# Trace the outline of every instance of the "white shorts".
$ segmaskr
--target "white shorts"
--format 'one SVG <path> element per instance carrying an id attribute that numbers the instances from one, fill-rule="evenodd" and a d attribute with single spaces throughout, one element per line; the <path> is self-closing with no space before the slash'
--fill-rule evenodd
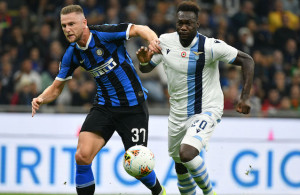
<path id="1" fill-rule="evenodd" d="M 210 112 L 202 112 L 204 113 L 194 115 L 186 121 L 175 123 L 169 120 L 168 125 L 168 146 L 169 154 L 176 162 L 180 162 L 179 153 L 181 143 L 182 144 L 187 144 L 192 146 L 196 148 L 200 151 L 204 148 L 208 151 L 208 142 L 217 124 L 220 120 L 217 116 Z"/>

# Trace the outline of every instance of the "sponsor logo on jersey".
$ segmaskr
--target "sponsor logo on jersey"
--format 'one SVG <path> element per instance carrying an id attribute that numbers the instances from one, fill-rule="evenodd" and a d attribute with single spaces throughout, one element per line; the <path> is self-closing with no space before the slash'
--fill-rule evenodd
<path id="1" fill-rule="evenodd" d="M 84 59 L 80 61 L 80 64 L 83 64 L 84 63 Z"/>
<path id="2" fill-rule="evenodd" d="M 99 48 L 96 50 L 96 54 L 99 56 L 103 56 L 104 52 L 103 49 Z"/>
<path id="3" fill-rule="evenodd" d="M 181 57 L 186 57 L 186 55 L 187 55 L 185 51 L 184 50 L 181 54 Z"/>
<path id="4" fill-rule="evenodd" d="M 100 66 L 88 71 L 89 72 L 95 77 L 96 77 L 106 74 L 108 72 L 109 72 L 117 66 L 117 64 L 113 59 L 112 57 L 110 60 L 105 63 L 101 65 Z"/>
<path id="5" fill-rule="evenodd" d="M 167 55 L 170 51 L 170 49 L 167 49 Z"/>

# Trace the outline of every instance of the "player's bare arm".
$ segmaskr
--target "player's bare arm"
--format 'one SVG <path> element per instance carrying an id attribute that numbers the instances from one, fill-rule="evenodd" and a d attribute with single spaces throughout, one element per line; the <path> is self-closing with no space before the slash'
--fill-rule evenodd
<path id="1" fill-rule="evenodd" d="M 149 63 L 151 59 L 154 54 L 154 52 L 146 47 L 142 46 L 136 53 L 138 60 L 140 61 L 139 68 L 142 73 L 147 73 L 152 71 L 155 67 L 153 66 Z"/>
<path id="2" fill-rule="evenodd" d="M 242 67 L 243 83 L 243 87 L 240 100 L 237 105 L 236 110 L 236 111 L 240 113 L 247 114 L 249 113 L 251 108 L 249 100 L 250 96 L 250 91 L 252 86 L 254 71 L 254 62 L 251 56 L 241 51 L 238 51 L 238 54 L 233 64 L 238 65 Z"/>
<path id="3" fill-rule="evenodd" d="M 32 117 L 34 116 L 36 112 L 42 104 L 46 104 L 51 102 L 55 100 L 61 93 L 64 87 L 65 81 L 54 80 L 54 82 L 49 87 L 44 90 L 44 92 L 37 97 L 32 99 Z"/>
<path id="4" fill-rule="evenodd" d="M 130 29 L 129 36 L 130 38 L 133 37 L 139 36 L 145 40 L 148 41 L 149 46 L 148 46 L 150 50 L 151 50 L 155 53 L 160 53 L 161 49 L 160 45 L 159 47 L 159 43 L 160 43 L 156 34 L 156 33 L 147 26 L 143 25 L 132 25 L 132 26 Z"/>

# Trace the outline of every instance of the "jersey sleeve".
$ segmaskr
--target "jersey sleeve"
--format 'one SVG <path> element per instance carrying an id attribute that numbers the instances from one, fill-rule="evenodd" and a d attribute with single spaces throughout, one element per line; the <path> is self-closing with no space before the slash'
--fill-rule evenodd
<path id="1" fill-rule="evenodd" d="M 153 56 L 150 61 L 150 63 L 152 66 L 156 66 L 160 64 L 162 61 L 162 56 L 163 58 L 162 54 L 157 54 L 153 55 Z"/>
<path id="2" fill-rule="evenodd" d="M 99 25 L 95 25 L 89 26 L 90 31 L 91 30 L 95 30 L 99 32 L 100 39 L 105 41 L 109 42 L 117 40 L 128 40 L 129 38 L 129 32 L 132 25 L 131 23 L 122 23 L 118 24 L 111 24 Z"/>
<path id="3" fill-rule="evenodd" d="M 56 80 L 65 81 L 71 79 L 72 79 L 72 75 L 74 71 L 78 66 L 75 62 L 73 54 L 73 49 L 72 49 L 69 47 L 62 58 L 62 59 L 59 65 L 59 72 L 56 78 L 55 78 Z"/>
<path id="4" fill-rule="evenodd" d="M 211 57 L 213 61 L 221 61 L 227 63 L 232 63 L 235 59 L 237 55 L 238 51 L 237 49 L 229 45 L 223 41 L 216 39 L 212 39 L 211 42 Z"/>

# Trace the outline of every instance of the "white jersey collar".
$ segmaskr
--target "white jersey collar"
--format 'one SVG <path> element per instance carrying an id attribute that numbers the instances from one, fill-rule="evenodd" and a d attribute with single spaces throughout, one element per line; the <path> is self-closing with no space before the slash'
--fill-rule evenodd
<path id="1" fill-rule="evenodd" d="M 90 33 L 90 35 L 88 39 L 85 47 L 82 47 L 77 44 L 77 41 L 76 43 L 77 47 L 82 50 L 86 50 L 87 49 L 92 37 L 92 33 Z"/>
<path id="2" fill-rule="evenodd" d="M 199 37 L 199 33 L 197 31 L 197 33 L 190 45 L 186 47 L 183 47 L 181 43 L 180 42 L 179 34 L 177 33 L 178 38 L 180 45 L 184 48 L 189 48 L 193 46 L 197 43 Z"/>

